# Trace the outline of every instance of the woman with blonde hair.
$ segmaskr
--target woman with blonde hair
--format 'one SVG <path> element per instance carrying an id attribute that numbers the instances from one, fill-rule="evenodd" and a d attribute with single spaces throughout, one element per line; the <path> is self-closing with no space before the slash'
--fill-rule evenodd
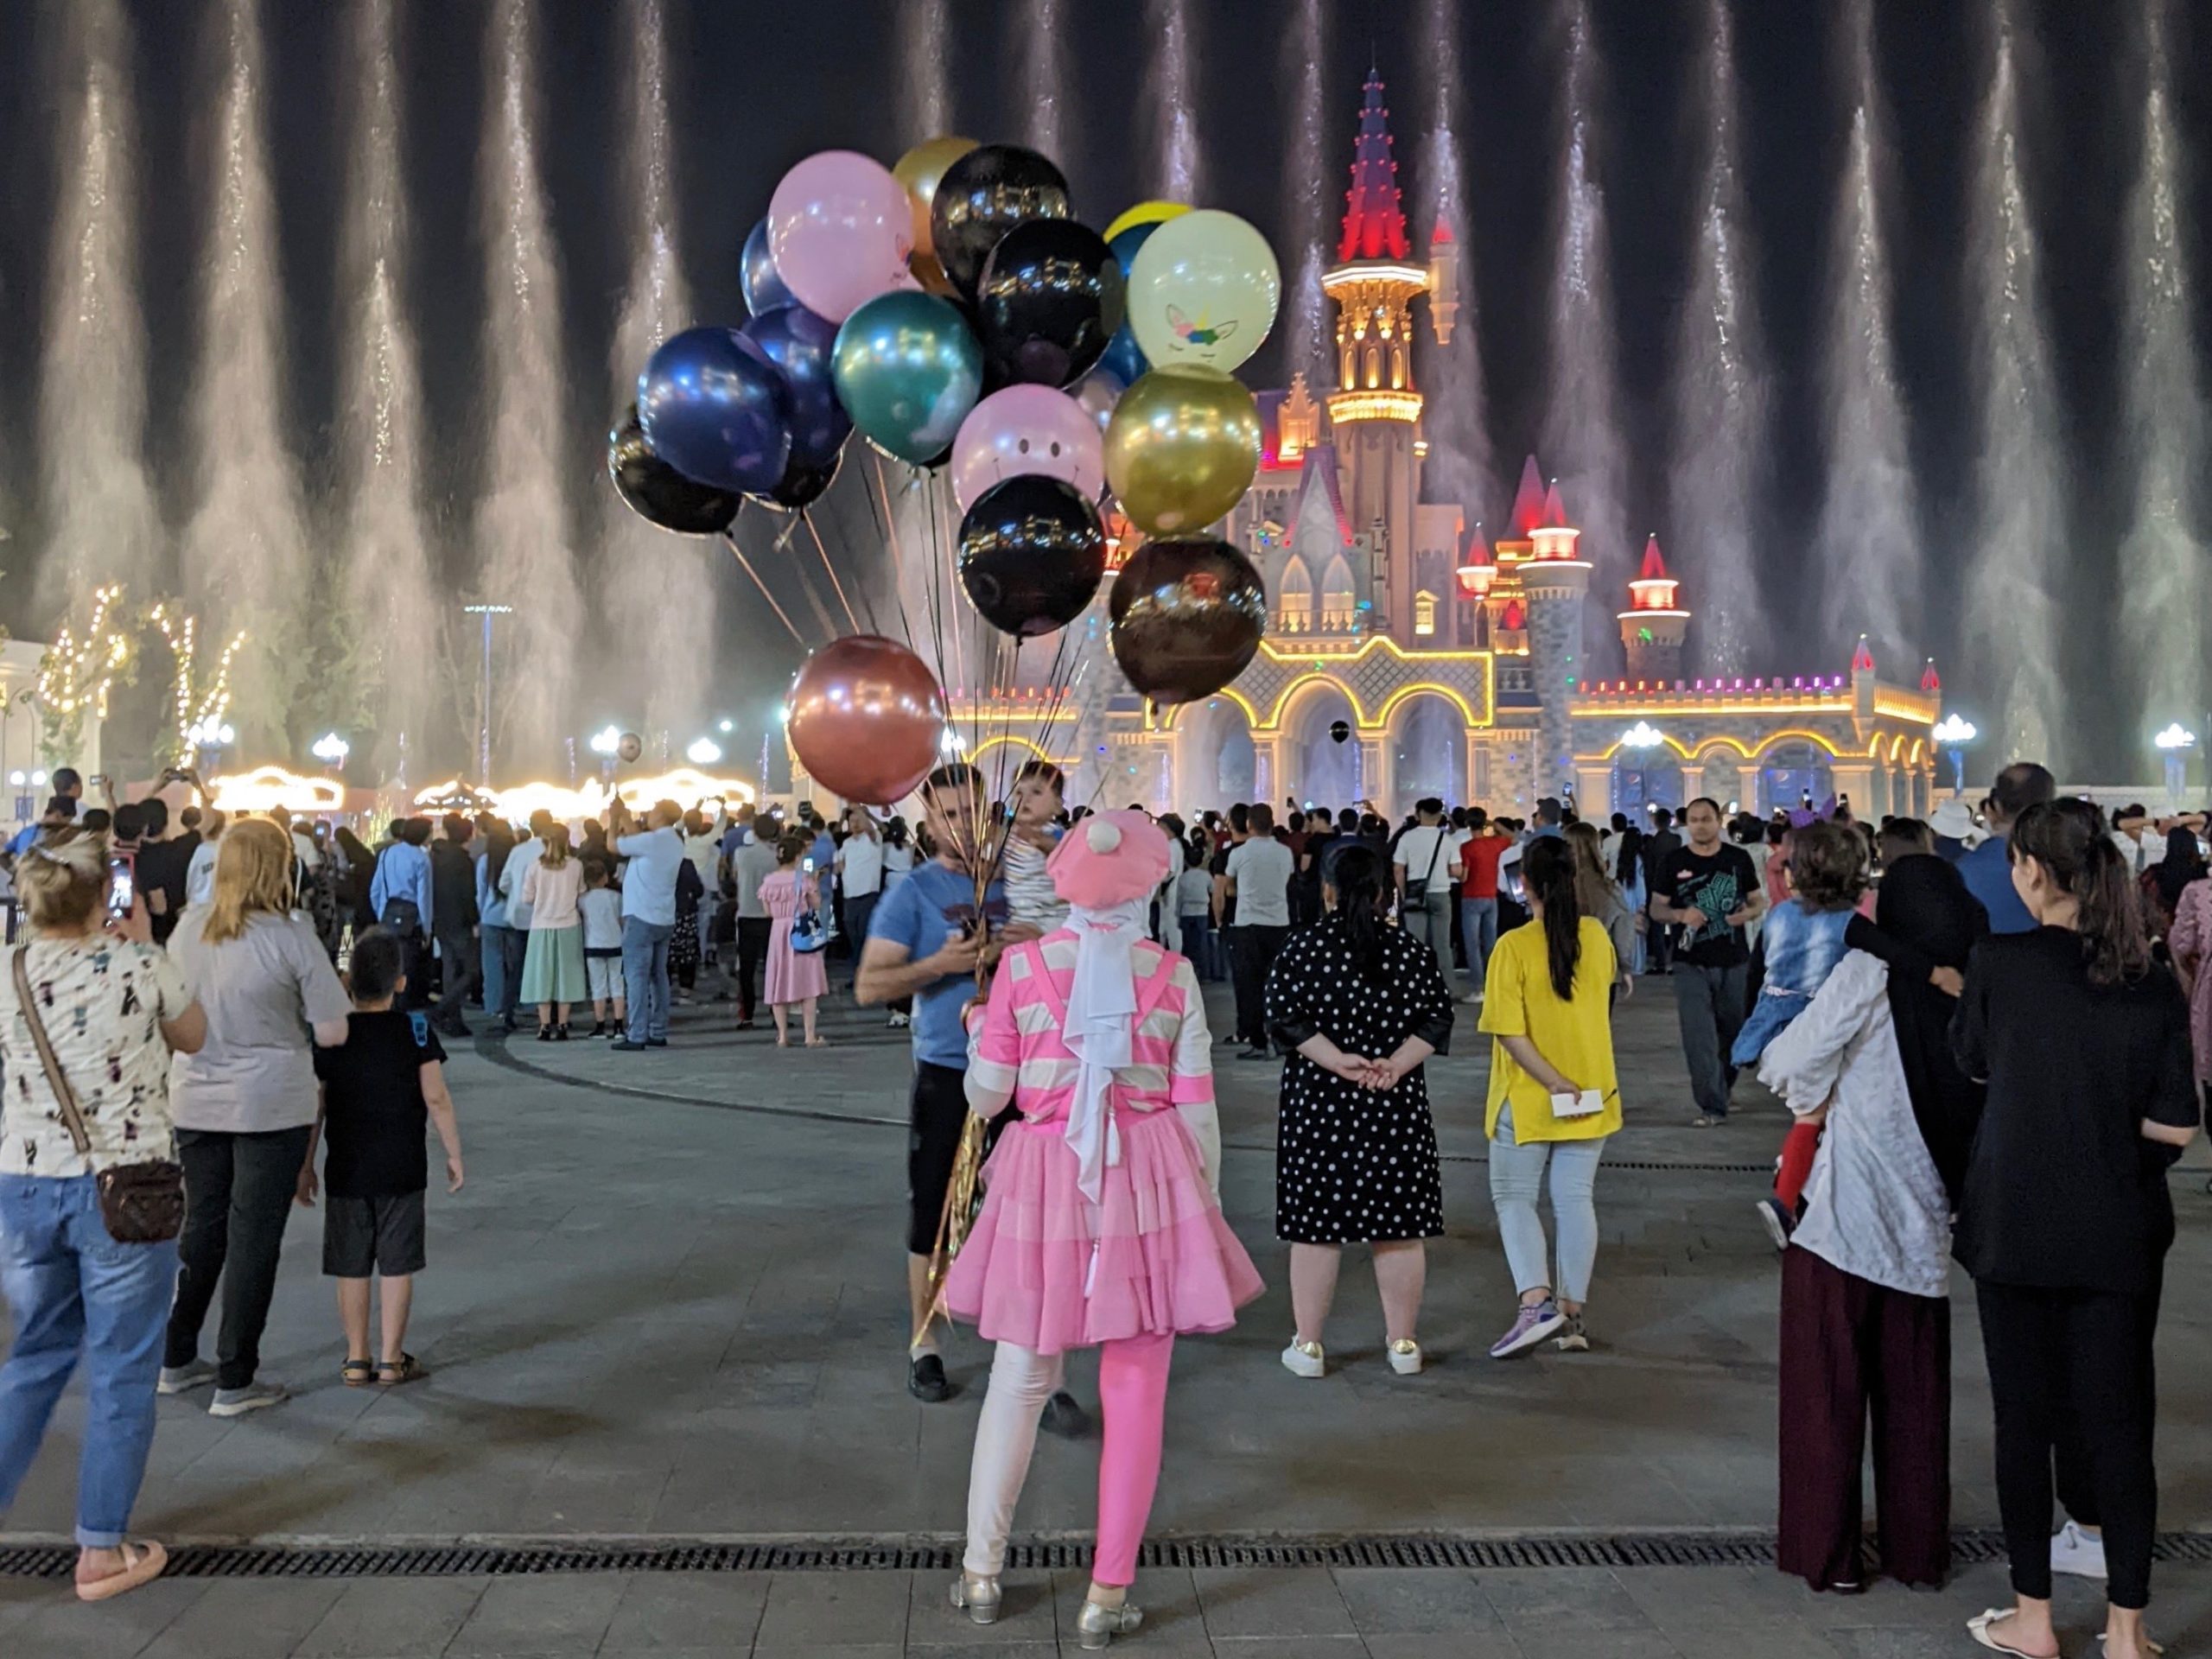
<path id="1" fill-rule="evenodd" d="M 568 1040 L 570 1005 L 590 999 L 590 989 L 582 943 L 581 901 L 584 880 L 583 861 L 572 853 L 567 826 L 554 823 L 545 830 L 543 852 L 524 874 L 520 902 L 530 909 L 531 919 L 519 1000 L 537 1004 L 540 1014 L 538 1041 Z"/>
<path id="2" fill-rule="evenodd" d="M 105 1600 L 159 1576 L 168 1558 L 159 1543 L 127 1541 L 125 1530 L 150 1451 L 162 1332 L 176 1279 L 175 1242 L 118 1242 L 105 1224 L 98 1185 L 102 1173 L 129 1166 L 175 1160 L 168 1088 L 169 1054 L 199 1049 L 207 1023 L 168 955 L 151 945 L 144 912 L 111 920 L 101 900 L 107 877 L 107 838 L 67 828 L 26 849 L 15 871 L 30 932 L 0 978 L 0 1059 L 10 1084 L 0 1100 L 0 1269 L 16 1336 L 0 1376 L 0 1513 L 9 1509 L 40 1446 L 54 1406 L 81 1357 L 87 1372 L 86 1420 L 82 1432 L 76 1529 L 76 1592 L 82 1601 Z"/>
<path id="3" fill-rule="evenodd" d="M 344 1043 L 352 1005 L 311 920 L 296 907 L 296 849 L 286 830 L 265 817 L 238 820 L 222 836 L 209 903 L 188 909 L 171 939 L 170 952 L 207 1015 L 206 1045 L 175 1059 L 168 1084 L 188 1198 L 179 1276 L 159 1391 L 174 1395 L 213 1382 L 210 1414 L 229 1418 L 280 1403 L 289 1396 L 282 1386 L 256 1382 L 259 1344 L 273 1294 L 286 1221 L 309 1145 L 320 1100 L 310 1048 Z M 220 1281 L 224 1300 L 215 1364 L 200 1359 L 198 1338 Z"/>

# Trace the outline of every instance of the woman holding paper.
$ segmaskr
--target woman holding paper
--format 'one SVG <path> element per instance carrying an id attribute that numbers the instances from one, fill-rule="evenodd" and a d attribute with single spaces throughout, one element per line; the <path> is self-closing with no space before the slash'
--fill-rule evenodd
<path id="1" fill-rule="evenodd" d="M 1582 1316 L 1598 1243 L 1592 1185 L 1606 1139 L 1623 1125 L 1608 1009 L 1618 963 L 1605 925 L 1582 912 L 1577 899 L 1573 853 L 1564 840 L 1551 836 L 1529 842 L 1521 864 L 1531 921 L 1501 938 L 1490 962 L 1480 1029 L 1495 1038 L 1487 1109 L 1491 1196 L 1520 1301 L 1514 1323 L 1489 1351 L 1498 1359 L 1522 1354 L 1551 1338 L 1562 1351 L 1587 1351 Z M 1536 1205 L 1548 1166 L 1557 1242 L 1557 1278 Z"/>

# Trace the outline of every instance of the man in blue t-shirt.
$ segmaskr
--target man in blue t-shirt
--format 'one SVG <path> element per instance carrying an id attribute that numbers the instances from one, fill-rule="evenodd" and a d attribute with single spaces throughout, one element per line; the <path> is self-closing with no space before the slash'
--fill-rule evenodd
<path id="1" fill-rule="evenodd" d="M 957 762 L 933 771 L 922 787 L 925 822 L 934 856 L 916 867 L 880 899 L 874 912 L 857 974 L 855 997 L 864 1006 L 912 998 L 912 1035 L 915 1066 L 910 1107 L 908 1252 L 912 1328 L 921 1328 L 929 1306 L 928 1269 L 968 1110 L 963 1088 L 969 1045 L 962 1010 L 978 993 L 977 969 L 989 966 L 1007 938 L 1004 891 L 997 880 L 989 881 L 979 914 L 975 866 L 983 796 L 982 779 L 972 766 Z M 910 1352 L 908 1387 L 916 1397 L 934 1404 L 952 1394 L 931 1332 L 925 1332 Z"/>
<path id="2" fill-rule="evenodd" d="M 2030 806 L 2056 799 L 2055 778 L 2044 766 L 2031 762 L 2015 762 L 1999 772 L 1986 806 L 1989 838 L 1959 859 L 1957 867 L 1967 887 L 1986 911 L 1993 934 L 2025 933 L 2037 925 L 2012 886 L 2008 842 L 2012 825 Z"/>

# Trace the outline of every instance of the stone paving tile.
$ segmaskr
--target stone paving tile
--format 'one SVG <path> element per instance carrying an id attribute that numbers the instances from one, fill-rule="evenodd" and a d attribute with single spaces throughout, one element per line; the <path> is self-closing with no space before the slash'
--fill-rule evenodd
<path id="1" fill-rule="evenodd" d="M 286 1659 L 324 1618 L 346 1587 L 340 1583 L 313 1580 L 246 1580 L 226 1586 L 229 1592 L 220 1598 L 198 1597 L 141 1650 L 145 1659 Z M 118 1599 L 132 1601 L 140 1592 Z"/>
<path id="2" fill-rule="evenodd" d="M 1357 1636 L 1281 1636 L 1216 1637 L 1212 1642 L 1215 1659 L 1368 1659 L 1371 1649 Z"/>
<path id="3" fill-rule="evenodd" d="M 552 1578 L 521 1577 L 493 1580 L 445 1652 L 448 1659 L 518 1659 L 535 1655 L 566 1656 L 575 1652 L 595 1653 L 627 1586 L 627 1580 L 620 1574 L 580 1574 Z"/>
<path id="4" fill-rule="evenodd" d="M 1524 1659 L 1691 1659 L 1691 1653 L 1657 1630 L 1648 1629 L 1516 1630 L 1515 1639 Z M 1697 1659 L 1710 1652 L 1709 1645 L 1700 1645 L 1694 1651 Z M 1759 1659 L 1767 1659 L 1763 1649 Z"/>
<path id="5" fill-rule="evenodd" d="M 1208 1634 L 1215 1640 L 1239 1637 L 1356 1636 L 1351 1611 L 1327 1570 L 1321 1568 L 1267 1569 L 1193 1569 L 1192 1572 Z"/>
<path id="6" fill-rule="evenodd" d="M 67 1584 L 41 1581 L 24 1589 L 20 1614 L 0 1629 L 7 1654 L 38 1655 L 38 1659 L 128 1659 L 143 1651 L 164 1630 L 200 1602 L 210 1586 L 205 1580 L 164 1580 L 102 1605 L 79 1604 Z"/>
<path id="7" fill-rule="evenodd" d="M 1211 1649 L 1193 1573 L 1189 1569 L 1145 1569 L 1131 1594 L 1144 1611 L 1145 1619 L 1139 1635 L 1145 1654 L 1159 1653 L 1173 1659 L 1210 1655 Z M 1089 1588 L 1089 1574 L 1080 1571 L 1063 1571 L 1053 1573 L 1053 1593 L 1057 1624 L 1065 1650 L 1077 1652 L 1076 1624 Z"/>
<path id="8" fill-rule="evenodd" d="M 444 1579 L 371 1579 L 351 1581 L 291 1653 L 298 1659 L 352 1659 L 366 1653 L 441 1654 L 471 1618 L 492 1580 L 473 1577 Z M 217 1595 L 213 1605 L 228 1609 L 227 1592 Z"/>
<path id="9" fill-rule="evenodd" d="M 1050 1571 L 1009 1572 L 1002 1576 L 1002 1603 L 999 1617 L 989 1625 L 977 1625 L 966 1611 L 951 1605 L 950 1590 L 958 1573 L 933 1568 L 911 1575 L 905 1639 L 910 1646 L 994 1648 L 1030 1643 L 1052 1643 L 1058 1637 L 1053 1575 Z"/>
<path id="10" fill-rule="evenodd" d="M 1482 1572 L 1476 1579 L 1507 1629 L 1524 1646 L 1532 1633 L 1653 1630 L 1653 1624 L 1611 1572 L 1601 1568 Z"/>
<path id="11" fill-rule="evenodd" d="M 1521 1649 L 1510 1636 L 1500 1630 L 1462 1633 L 1372 1634 L 1366 1637 L 1365 1644 L 1371 1659 L 1523 1659 Z"/>
<path id="12" fill-rule="evenodd" d="M 909 1615 L 910 1587 L 908 1575 L 890 1573 L 779 1573 L 773 1576 L 755 1640 L 760 1649 L 819 1645 L 886 1643 L 896 1647 L 906 1642 Z"/>
<path id="13" fill-rule="evenodd" d="M 766 1575 L 752 1573 L 677 1575 L 640 1573 L 630 1580 L 607 1627 L 601 1649 L 607 1655 L 654 1654 L 691 1649 L 717 1649 L 742 1654 L 749 1649 L 760 1625 L 771 1584 Z"/>
<path id="14" fill-rule="evenodd" d="M 1449 1631 L 1465 1633 L 1500 1629 L 1500 1621 L 1495 1608 L 1471 1573 L 1452 1568 L 1389 1569 L 1336 1569 L 1332 1578 L 1358 1631 L 1364 1636 Z"/>

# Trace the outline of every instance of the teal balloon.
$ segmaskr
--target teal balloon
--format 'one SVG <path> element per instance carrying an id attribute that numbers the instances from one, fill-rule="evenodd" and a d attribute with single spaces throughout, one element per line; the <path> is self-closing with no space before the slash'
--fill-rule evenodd
<path id="1" fill-rule="evenodd" d="M 885 453 L 913 464 L 928 465 L 940 461 L 981 394 L 984 354 L 963 312 L 947 300 L 921 291 L 898 289 L 879 296 L 858 307 L 839 328 L 833 353 L 833 379 L 838 397 L 858 431 Z"/>
<path id="2" fill-rule="evenodd" d="M 1139 345 L 1128 321 L 1123 321 L 1100 361 L 1126 385 L 1133 384 L 1148 372 L 1152 365 Z M 1160 221 L 1150 220 L 1128 226 L 1109 241 L 1108 246 L 1122 267 L 1125 279 L 1139 249 L 1160 228 Z"/>

